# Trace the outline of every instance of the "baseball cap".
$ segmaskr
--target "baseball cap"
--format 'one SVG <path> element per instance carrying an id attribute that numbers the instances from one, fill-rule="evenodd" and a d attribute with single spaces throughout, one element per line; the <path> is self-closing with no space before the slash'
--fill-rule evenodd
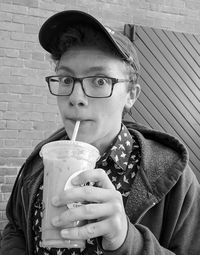
<path id="1" fill-rule="evenodd" d="M 111 44 L 123 59 L 129 63 L 134 69 L 138 73 L 140 69 L 140 66 L 136 51 L 134 47 L 132 42 L 126 36 L 121 33 L 110 28 L 105 26 L 101 23 L 95 18 L 91 15 L 82 11 L 76 10 L 67 10 L 55 14 L 45 21 L 41 28 L 39 32 L 39 41 L 42 47 L 47 51 L 52 54 L 52 50 L 51 43 L 55 38 L 60 36 L 67 26 L 78 24 L 86 24 L 101 32 L 105 37 Z"/>

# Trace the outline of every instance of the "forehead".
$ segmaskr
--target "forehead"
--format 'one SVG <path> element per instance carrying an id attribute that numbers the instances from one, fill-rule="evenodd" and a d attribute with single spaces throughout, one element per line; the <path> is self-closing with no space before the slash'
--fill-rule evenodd
<path id="1" fill-rule="evenodd" d="M 122 72 L 122 73 L 126 71 L 126 66 L 124 62 L 118 57 L 110 53 L 97 48 L 78 47 L 69 50 L 62 55 L 60 60 L 57 66 L 57 71 L 69 71 L 75 73 L 77 72 L 88 73 L 104 72 L 109 73 Z"/>

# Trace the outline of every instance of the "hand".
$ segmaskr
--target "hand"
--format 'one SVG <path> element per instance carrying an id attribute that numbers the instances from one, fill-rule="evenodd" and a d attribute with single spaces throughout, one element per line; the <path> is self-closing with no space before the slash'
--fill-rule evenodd
<path id="1" fill-rule="evenodd" d="M 72 184 L 77 186 L 64 192 L 56 199 L 54 198 L 52 202 L 55 206 L 64 206 L 69 203 L 76 202 L 88 202 L 88 204 L 84 204 L 79 207 L 68 209 L 62 214 L 52 220 L 52 224 L 56 227 L 61 228 L 61 236 L 66 239 L 87 239 L 102 236 L 102 245 L 105 250 L 114 250 L 120 247 L 126 238 L 127 230 L 127 217 L 124 209 L 122 197 L 119 191 L 117 191 L 105 172 L 103 169 L 94 169 L 92 170 L 84 171 L 72 179 Z M 66 226 L 73 226 L 73 223 L 80 220 L 88 220 L 91 222 L 81 227 L 74 227 L 66 228 Z M 88 182 L 93 182 L 96 186 L 80 186 Z"/>

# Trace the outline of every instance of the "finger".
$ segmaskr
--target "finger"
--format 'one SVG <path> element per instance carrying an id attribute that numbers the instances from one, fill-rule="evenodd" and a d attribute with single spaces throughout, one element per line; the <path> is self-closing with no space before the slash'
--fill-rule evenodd
<path id="1" fill-rule="evenodd" d="M 111 189 L 105 189 L 97 187 L 91 186 L 86 186 L 82 187 L 78 187 L 70 189 L 67 190 L 62 192 L 59 196 L 60 197 L 53 197 L 52 200 L 52 204 L 55 206 L 63 206 L 69 203 L 75 202 L 102 203 L 115 199 L 120 199 L 121 201 L 121 195 L 118 191 Z"/>
<path id="2" fill-rule="evenodd" d="M 81 227 L 72 228 L 64 229 L 61 230 L 61 236 L 65 239 L 72 239 L 70 240 L 79 239 L 88 239 L 106 235 L 107 233 L 111 232 L 111 227 L 113 232 L 113 228 L 115 228 L 114 224 L 110 224 L 112 222 L 108 219 L 102 221 L 88 224 Z M 112 225 L 112 227 L 110 226 Z"/>
<path id="3" fill-rule="evenodd" d="M 87 170 L 82 172 L 74 178 L 72 180 L 72 184 L 77 186 L 80 185 L 84 184 L 88 182 L 92 182 L 96 184 L 96 186 L 101 187 L 107 189 L 115 189 L 114 185 L 113 185 L 105 171 L 102 169 L 94 169 L 90 170 Z"/>
<path id="4" fill-rule="evenodd" d="M 59 227 L 64 226 L 69 227 L 73 222 L 85 220 L 94 220 L 102 218 L 108 218 L 115 214 L 119 212 L 121 213 L 122 212 L 122 208 L 118 208 L 121 207 L 117 204 L 106 203 L 102 204 L 88 204 L 80 206 L 76 208 L 66 210 L 66 211 L 59 216 L 52 219 L 52 224 L 57 227 Z"/>
<path id="5" fill-rule="evenodd" d="M 77 227 L 78 225 L 79 223 L 80 225 L 80 221 L 76 221 L 70 222 L 67 220 L 64 224 L 63 222 L 60 217 L 61 216 L 57 216 L 53 218 L 52 217 L 51 222 L 52 226 L 59 228 L 68 228 Z M 85 224 L 87 223 L 86 221 Z"/>

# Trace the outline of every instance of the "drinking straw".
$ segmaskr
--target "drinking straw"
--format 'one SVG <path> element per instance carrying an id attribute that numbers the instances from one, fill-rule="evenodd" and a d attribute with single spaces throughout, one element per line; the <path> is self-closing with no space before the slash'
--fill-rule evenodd
<path id="1" fill-rule="evenodd" d="M 70 140 L 75 141 L 76 139 L 76 138 L 78 131 L 80 123 L 80 121 L 76 121 L 75 127 L 73 132 L 72 139 Z"/>

